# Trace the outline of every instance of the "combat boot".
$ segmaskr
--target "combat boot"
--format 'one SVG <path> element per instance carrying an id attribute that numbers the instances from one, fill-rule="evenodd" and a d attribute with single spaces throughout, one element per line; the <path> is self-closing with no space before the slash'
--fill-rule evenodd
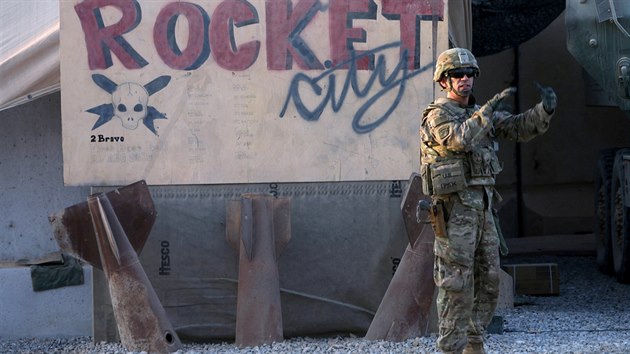
<path id="1" fill-rule="evenodd" d="M 486 352 L 484 348 L 483 342 L 469 342 L 464 349 L 462 353 L 463 354 L 486 354 Z"/>

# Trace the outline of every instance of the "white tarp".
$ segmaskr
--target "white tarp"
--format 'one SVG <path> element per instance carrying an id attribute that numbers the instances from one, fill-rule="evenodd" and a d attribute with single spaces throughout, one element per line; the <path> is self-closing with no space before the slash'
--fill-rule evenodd
<path id="1" fill-rule="evenodd" d="M 417 136 L 422 108 L 432 100 L 436 91 L 431 80 L 436 56 L 448 46 L 446 0 L 273 0 L 190 0 L 186 2 L 167 0 L 141 1 L 119 0 L 115 1 L 61 1 L 61 80 L 64 180 L 67 185 L 124 185 L 143 178 L 150 184 L 204 184 L 382 180 L 402 180 L 418 169 L 419 159 Z"/>
<path id="2" fill-rule="evenodd" d="M 1 0 L 0 6 L 0 111 L 29 101 L 46 94 L 59 90 L 60 73 L 59 68 L 59 0 Z"/>
<path id="3" fill-rule="evenodd" d="M 0 68 L 0 110 L 28 102 L 43 95 L 60 90 L 59 26 L 59 0 L 5 0 L 0 2 Z M 470 36 L 462 36 L 462 31 L 470 33 L 470 3 L 465 0 L 462 13 L 462 5 L 459 0 L 449 0 L 449 16 L 456 21 L 449 21 L 450 38 L 456 45 L 470 47 Z M 265 175 L 262 179 L 250 176 L 236 180 L 223 178 L 217 179 L 168 180 L 154 181 L 158 183 L 234 182 L 239 181 L 244 182 L 262 180 L 274 180 L 281 181 L 286 179 Z M 343 177 L 338 174 L 324 178 L 314 177 L 313 180 L 324 180 L 361 179 L 347 174 Z M 379 178 L 368 171 L 363 179 Z M 90 184 L 89 180 L 78 183 L 74 181 L 69 184 Z M 61 3 L 77 3 L 71 0 L 60 0 Z M 401 175 L 405 172 L 380 177 L 389 177 Z M 210 4 L 219 2 L 214 0 L 205 0 Z M 124 178 L 116 181 L 121 182 L 129 180 Z M 323 4 L 328 4 L 328 0 L 321 0 Z M 190 135 L 189 140 L 197 138 Z M 241 131 L 241 135 L 248 133 Z M 368 160 L 373 159 L 368 155 Z M 333 169 L 331 164 L 329 171 Z M 409 169 L 405 167 L 399 170 Z"/>

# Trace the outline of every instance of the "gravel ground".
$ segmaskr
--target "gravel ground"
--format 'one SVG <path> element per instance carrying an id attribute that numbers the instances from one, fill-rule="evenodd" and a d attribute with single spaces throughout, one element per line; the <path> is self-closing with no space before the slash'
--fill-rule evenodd
<path id="1" fill-rule="evenodd" d="M 486 345 L 487 353 L 630 353 L 630 285 L 618 284 L 615 279 L 597 272 L 594 257 L 539 257 L 508 258 L 504 263 L 530 263 L 549 262 L 558 263 L 560 278 L 560 296 L 535 297 L 531 296 L 516 296 L 514 309 L 497 313 L 504 318 L 504 334 L 488 334 Z M 399 343 L 365 340 L 360 337 L 350 335 L 324 338 L 295 338 L 271 345 L 241 349 L 236 348 L 233 343 L 187 344 L 177 353 L 183 354 L 212 353 L 340 353 L 435 353 L 435 336 L 418 338 Z M 92 343 L 89 337 L 30 340 L 0 340 L 0 353 L 129 353 L 118 343 Z"/>

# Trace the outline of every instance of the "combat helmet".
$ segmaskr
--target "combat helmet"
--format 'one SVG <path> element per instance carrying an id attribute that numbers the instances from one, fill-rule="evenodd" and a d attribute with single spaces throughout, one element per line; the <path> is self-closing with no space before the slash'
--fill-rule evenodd
<path id="1" fill-rule="evenodd" d="M 451 48 L 441 53 L 437 60 L 433 81 L 438 82 L 446 72 L 453 69 L 471 67 L 479 71 L 479 67 L 475 57 L 468 49 L 462 48 Z"/>

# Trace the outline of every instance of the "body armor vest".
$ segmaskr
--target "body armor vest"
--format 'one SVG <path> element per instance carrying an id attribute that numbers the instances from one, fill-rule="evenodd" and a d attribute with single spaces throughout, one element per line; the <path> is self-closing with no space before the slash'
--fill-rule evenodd
<path id="1" fill-rule="evenodd" d="M 429 105 L 423 114 L 421 133 L 421 174 L 423 181 L 423 193 L 430 195 L 435 195 L 453 193 L 464 189 L 468 186 L 491 186 L 495 184 L 495 177 L 502 169 L 496 153 L 498 145 L 494 138 L 492 130 L 487 134 L 483 136 L 467 151 L 458 151 L 450 150 L 447 146 L 439 144 L 433 137 L 433 133 L 429 129 L 437 129 L 446 124 L 461 123 L 468 119 L 479 107 L 475 105 L 465 108 L 450 104 L 444 99 L 440 99 L 435 103 Z M 444 111 L 432 128 L 426 122 L 428 113 L 435 109 L 440 109 Z"/>

